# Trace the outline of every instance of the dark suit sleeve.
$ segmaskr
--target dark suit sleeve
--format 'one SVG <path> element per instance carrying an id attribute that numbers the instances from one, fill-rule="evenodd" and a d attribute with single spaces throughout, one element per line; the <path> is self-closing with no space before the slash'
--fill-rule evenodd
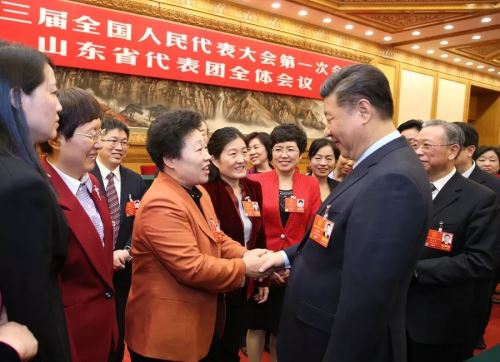
<path id="1" fill-rule="evenodd" d="M 372 357 L 371 353 L 379 348 L 380 338 L 387 333 L 387 322 L 394 304 L 401 294 L 412 274 L 414 266 L 424 242 L 423 236 L 428 224 L 428 211 L 424 196 L 412 181 L 407 176 L 399 174 L 387 174 L 373 177 L 369 186 L 359 190 L 348 218 L 345 232 L 344 259 L 341 281 L 342 289 L 327 349 L 323 361 L 369 361 Z"/>
<path id="2" fill-rule="evenodd" d="M 143 199 L 142 198 L 147 190 L 146 184 L 141 176 L 135 173 L 131 175 L 136 176 L 135 179 L 137 180 L 136 185 L 139 199 Z M 132 243 L 132 233 L 131 231 L 130 235 L 125 243 L 125 246 L 131 247 Z"/>
<path id="3" fill-rule="evenodd" d="M 31 174 L 25 174 L 10 180 L 5 178 L 9 175 L 2 175 L 4 182 L 0 182 L 0 254 L 2 258 L 0 265 L 0 289 L 9 319 L 25 325 L 30 329 L 39 342 L 39 351 L 43 356 L 49 350 L 58 354 L 61 360 L 65 360 L 65 356 L 67 345 L 61 345 L 62 337 L 66 335 L 64 319 L 55 320 L 55 318 L 63 318 L 62 304 L 57 290 L 52 251 L 55 240 L 52 240 L 55 214 L 53 208 L 57 207 L 50 196 L 50 190 L 41 177 L 36 178 Z"/>
<path id="4" fill-rule="evenodd" d="M 5 362 L 21 362 L 20 356 L 18 354 L 13 348 L 6 344 L 2 342 L 0 342 L 0 361 Z"/>
<path id="5" fill-rule="evenodd" d="M 465 239 L 462 252 L 454 256 L 445 256 L 437 258 L 425 259 L 418 262 L 416 270 L 419 283 L 428 284 L 448 284 L 459 283 L 473 279 L 490 277 L 491 273 L 494 268 L 496 245 L 498 240 L 500 221 L 498 212 L 496 208 L 496 200 L 495 196 L 492 192 L 488 197 L 483 197 L 474 205 L 471 213 L 466 222 L 465 231 Z"/>

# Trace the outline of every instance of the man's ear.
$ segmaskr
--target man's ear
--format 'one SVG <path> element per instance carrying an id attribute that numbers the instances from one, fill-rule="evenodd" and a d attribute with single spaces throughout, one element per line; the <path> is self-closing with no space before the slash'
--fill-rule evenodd
<path id="1" fill-rule="evenodd" d="M 451 160 L 456 160 L 460 152 L 460 146 L 457 144 L 452 144 L 450 147 L 450 151 L 448 159 Z"/>
<path id="2" fill-rule="evenodd" d="M 465 147 L 465 149 L 466 153 L 469 158 L 472 158 L 476 150 L 476 146 L 472 145 Z"/>
<path id="3" fill-rule="evenodd" d="M 370 120 L 373 111 L 373 107 L 370 102 L 366 99 L 360 99 L 357 104 L 357 110 L 360 114 L 363 119 L 363 124 L 364 124 Z"/>

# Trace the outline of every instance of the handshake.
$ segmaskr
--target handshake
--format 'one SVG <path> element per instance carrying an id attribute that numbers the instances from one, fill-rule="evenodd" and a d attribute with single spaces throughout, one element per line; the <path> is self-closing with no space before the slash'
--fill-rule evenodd
<path id="1" fill-rule="evenodd" d="M 270 276 L 275 271 L 283 269 L 285 264 L 284 255 L 283 257 L 282 252 L 273 252 L 269 250 L 263 249 L 253 249 L 244 253 L 242 260 L 245 264 L 245 276 L 252 278 L 262 278 Z"/>

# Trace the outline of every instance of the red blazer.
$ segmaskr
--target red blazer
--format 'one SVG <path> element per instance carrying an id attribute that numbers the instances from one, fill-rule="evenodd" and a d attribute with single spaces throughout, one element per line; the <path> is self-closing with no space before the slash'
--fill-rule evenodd
<path id="1" fill-rule="evenodd" d="M 111 351 L 116 345 L 116 339 L 118 334 L 113 293 L 113 257 L 112 224 L 105 196 L 100 189 L 97 179 L 92 175 L 89 175 L 94 186 L 91 196 L 101 217 L 104 227 L 104 248 L 95 227 L 76 197 L 69 189 L 57 172 L 44 158 L 42 163 L 57 194 L 58 202 L 64 213 L 69 227 L 68 248 L 68 254 L 59 281 L 64 306 L 72 352 L 72 362 L 86 362 L 107 361 Z"/>
<path id="2" fill-rule="evenodd" d="M 279 182 L 277 172 L 275 170 L 267 172 L 249 175 L 250 179 L 257 181 L 261 184 L 263 200 L 263 219 L 265 227 L 265 232 L 267 248 L 271 250 L 277 251 L 293 245 L 301 241 L 303 238 L 307 228 L 314 218 L 317 211 L 321 204 L 319 184 L 316 178 L 308 176 L 295 172 L 293 176 L 293 193 L 296 198 L 300 199 L 304 199 L 305 207 L 305 213 L 291 213 L 285 226 L 282 225 L 279 208 Z"/>
<path id="3" fill-rule="evenodd" d="M 220 226 L 224 233 L 244 246 L 244 230 L 238 207 L 229 193 L 231 187 L 219 177 L 214 180 L 204 185 L 211 198 L 216 214 L 220 222 Z M 246 249 L 262 248 L 266 248 L 265 235 L 264 229 L 262 221 L 262 217 L 250 217 L 252 224 L 252 231 Z M 255 201 L 259 204 L 259 208 L 262 209 L 262 193 L 260 183 L 245 178 L 240 180 L 240 186 L 242 190 L 243 197 L 248 196 L 251 201 Z M 244 298 L 238 298 L 242 294 L 237 290 L 226 294 L 226 302 L 235 304 L 243 302 Z M 253 294 L 254 284 L 254 280 L 247 277 L 246 290 L 246 297 L 248 298 Z"/>

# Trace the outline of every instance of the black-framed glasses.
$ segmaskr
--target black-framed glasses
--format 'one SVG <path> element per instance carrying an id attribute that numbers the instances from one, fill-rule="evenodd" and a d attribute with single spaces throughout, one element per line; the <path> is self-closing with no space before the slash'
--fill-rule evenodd
<path id="1" fill-rule="evenodd" d="M 122 147 L 123 148 L 128 148 L 129 146 L 129 142 L 125 140 L 123 141 L 119 141 L 121 140 L 110 138 L 112 139 L 106 139 L 102 138 L 100 141 L 109 143 L 112 147 L 116 147 L 119 143 Z"/>

